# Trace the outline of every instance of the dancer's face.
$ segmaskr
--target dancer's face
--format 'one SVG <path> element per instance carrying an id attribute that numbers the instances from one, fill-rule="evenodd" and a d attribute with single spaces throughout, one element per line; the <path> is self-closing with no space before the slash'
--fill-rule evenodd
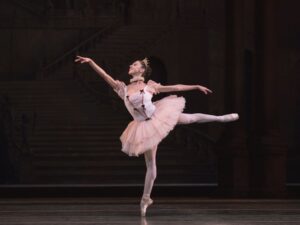
<path id="1" fill-rule="evenodd" d="M 128 74 L 132 76 L 132 77 L 136 76 L 140 76 L 144 73 L 145 69 L 142 66 L 141 62 L 137 60 L 138 61 L 133 62 L 129 67 L 129 69 Z"/>

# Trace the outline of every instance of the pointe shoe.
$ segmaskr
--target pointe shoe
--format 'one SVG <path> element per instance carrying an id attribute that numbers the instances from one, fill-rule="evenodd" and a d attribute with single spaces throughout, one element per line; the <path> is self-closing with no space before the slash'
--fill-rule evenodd
<path id="1" fill-rule="evenodd" d="M 153 200 L 149 197 L 143 196 L 140 203 L 141 216 L 145 216 L 146 214 L 147 207 L 151 205 L 152 203 L 153 205 Z"/>
<path id="2" fill-rule="evenodd" d="M 141 217 L 141 221 L 140 225 L 148 225 L 146 218 L 147 217 Z"/>
<path id="3" fill-rule="evenodd" d="M 219 122 L 231 122 L 239 119 L 239 115 L 236 113 L 230 113 L 232 114 L 228 114 L 221 116 L 220 117 L 221 121 Z"/>

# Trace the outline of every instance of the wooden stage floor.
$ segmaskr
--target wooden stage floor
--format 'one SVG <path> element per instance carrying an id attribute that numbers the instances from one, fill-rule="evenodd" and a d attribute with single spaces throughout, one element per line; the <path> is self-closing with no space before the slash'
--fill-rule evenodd
<path id="1" fill-rule="evenodd" d="M 142 219 L 139 214 L 139 198 L 73 198 L 69 197 L 67 198 L 4 198 L 0 199 L 0 224 L 7 225 L 105 225 L 200 225 L 265 225 L 274 224 L 287 225 L 291 224 L 296 225 L 300 225 L 300 200 L 264 199 L 231 199 L 195 198 L 153 197 L 154 204 L 148 208 L 146 219 Z"/>

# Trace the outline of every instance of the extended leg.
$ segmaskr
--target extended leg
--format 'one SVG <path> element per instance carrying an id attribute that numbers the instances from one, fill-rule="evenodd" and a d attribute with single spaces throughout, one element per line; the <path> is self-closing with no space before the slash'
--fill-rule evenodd
<path id="1" fill-rule="evenodd" d="M 239 118 L 238 114 L 235 113 L 223 115 L 219 116 L 206 114 L 200 113 L 189 114 L 185 113 L 181 113 L 178 120 L 178 124 L 185 124 L 198 123 L 217 122 L 229 122 L 237 120 Z"/>
<path id="2" fill-rule="evenodd" d="M 157 146 L 154 148 L 144 153 L 147 170 L 145 178 L 145 182 L 144 186 L 143 195 L 141 201 L 141 215 L 144 216 L 145 216 L 147 207 L 153 203 L 153 201 L 150 197 L 152 191 L 153 185 L 157 175 L 156 160 L 156 156 Z"/>

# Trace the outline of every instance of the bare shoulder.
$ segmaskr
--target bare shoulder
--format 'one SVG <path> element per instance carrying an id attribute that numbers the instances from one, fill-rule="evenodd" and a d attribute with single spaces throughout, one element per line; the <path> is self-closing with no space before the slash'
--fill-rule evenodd
<path id="1" fill-rule="evenodd" d="M 161 85 L 162 86 L 161 84 L 157 82 L 152 80 L 148 80 L 147 85 L 149 91 L 153 93 L 151 94 L 159 94 L 160 90 Z"/>
<path id="2" fill-rule="evenodd" d="M 114 80 L 114 83 L 113 88 L 116 89 L 123 89 L 127 86 L 126 85 L 123 81 L 118 80 Z"/>

